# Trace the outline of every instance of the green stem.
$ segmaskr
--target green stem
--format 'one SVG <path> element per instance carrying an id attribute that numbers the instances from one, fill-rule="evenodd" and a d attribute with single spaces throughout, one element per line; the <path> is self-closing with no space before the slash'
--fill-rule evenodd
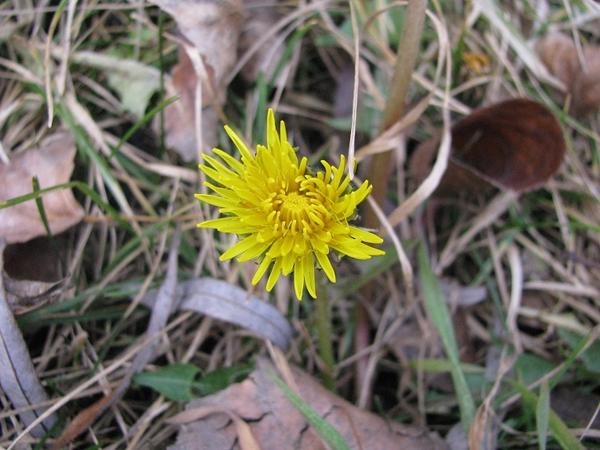
<path id="1" fill-rule="evenodd" d="M 323 371 L 323 378 L 324 384 L 329 390 L 333 391 L 335 387 L 334 370 L 335 361 L 333 352 L 331 320 L 330 307 L 327 292 L 327 287 L 322 273 L 317 273 L 317 281 L 316 286 L 317 290 L 316 307 L 316 322 L 318 337 L 319 353 L 324 366 Z"/>

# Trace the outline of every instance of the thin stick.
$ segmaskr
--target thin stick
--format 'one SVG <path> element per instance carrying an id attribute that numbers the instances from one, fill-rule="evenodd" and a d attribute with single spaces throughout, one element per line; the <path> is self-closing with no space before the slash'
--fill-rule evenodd
<path id="1" fill-rule="evenodd" d="M 402 116 L 404 112 L 407 92 L 410 85 L 418 51 L 424 23 L 427 0 L 411 0 L 408 4 L 406 14 L 405 25 L 397 54 L 394 70 L 390 85 L 390 93 L 383 114 L 381 130 L 384 131 L 396 123 Z M 372 197 L 378 204 L 383 205 L 389 174 L 391 152 L 379 153 L 373 158 L 368 179 L 373 181 Z M 365 226 L 377 229 L 379 225 L 376 215 L 366 211 L 365 216 Z"/>
<path id="2" fill-rule="evenodd" d="M 397 122 L 404 113 L 406 97 L 411 80 L 419 48 L 426 11 L 427 0 L 411 0 L 408 4 L 406 13 L 405 24 L 397 54 L 394 71 L 390 85 L 390 94 L 383 112 L 381 130 L 385 131 Z M 373 182 L 371 198 L 377 205 L 383 205 L 388 181 L 391 156 L 390 152 L 375 154 L 371 163 L 368 179 Z M 363 348 L 368 347 L 370 342 L 369 321 L 364 305 L 358 302 L 355 313 L 356 326 L 355 343 L 355 351 L 360 352 Z M 357 360 L 357 387 L 362 386 L 364 381 L 367 377 L 368 356 Z M 373 209 L 364 209 L 364 223 L 367 228 L 379 228 L 379 220 Z M 373 287 L 370 283 L 363 291 L 367 301 L 371 300 L 373 293 Z"/>

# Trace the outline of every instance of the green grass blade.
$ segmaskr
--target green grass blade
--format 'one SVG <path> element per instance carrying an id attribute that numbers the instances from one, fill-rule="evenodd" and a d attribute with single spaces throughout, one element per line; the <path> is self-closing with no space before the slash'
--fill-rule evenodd
<path id="1" fill-rule="evenodd" d="M 450 368 L 461 416 L 461 421 L 467 433 L 472 423 L 475 412 L 475 404 L 466 382 L 466 378 L 460 364 L 459 352 L 448 308 L 442 291 L 437 278 L 431 269 L 424 244 L 420 243 L 418 251 L 418 257 L 419 277 L 427 312 L 442 340 L 446 353 L 451 364 Z"/>
<path id="2" fill-rule="evenodd" d="M 131 126 L 122 136 L 116 146 L 112 147 L 112 152 L 113 156 L 117 151 L 118 152 L 124 143 L 129 141 L 130 138 L 139 130 L 153 119 L 156 114 L 163 112 L 165 108 L 179 99 L 178 97 L 174 96 L 175 97 L 170 97 L 161 101 L 158 105 L 154 106 L 151 110 L 144 114 L 144 116 Z"/>
<path id="3" fill-rule="evenodd" d="M 35 200 L 36 206 L 47 235 L 47 236 L 52 237 L 52 232 L 50 228 L 47 216 L 43 202 L 41 196 L 38 196 Z M 39 192 L 40 190 L 40 185 L 37 176 L 32 177 L 32 188 L 34 193 Z"/>
<path id="4" fill-rule="evenodd" d="M 277 376 L 273 374 L 273 380 L 292 404 L 305 418 L 318 434 L 329 446 L 333 450 L 349 450 L 350 448 L 341 434 L 330 424 L 326 421 L 309 405 L 305 402 L 295 393 Z"/>
<path id="5" fill-rule="evenodd" d="M 584 450 L 585 448 L 577 438 L 573 434 L 567 426 L 557 414 L 552 409 L 548 408 L 548 428 L 551 434 L 564 450 Z M 539 403 L 539 399 L 537 395 L 529 390 L 522 384 L 514 384 L 522 396 L 526 407 L 532 410 L 536 409 L 536 405 Z"/>
<path id="6" fill-rule="evenodd" d="M 89 159 L 98 170 L 103 179 L 116 201 L 124 212 L 131 211 L 128 200 L 105 157 L 100 152 L 96 151 L 94 147 L 90 142 L 88 137 L 82 129 L 77 125 L 76 121 L 71 112 L 67 107 L 59 103 L 56 106 L 56 111 L 58 115 L 63 121 L 73 136 L 76 142 L 78 150 Z"/>
<path id="7" fill-rule="evenodd" d="M 546 445 L 548 432 L 550 409 L 550 391 L 548 383 L 544 381 L 540 388 L 540 395 L 536 407 L 536 421 L 539 449 L 542 450 L 546 450 Z"/>
<path id="8" fill-rule="evenodd" d="M 128 229 L 130 228 L 128 222 L 122 219 L 118 211 L 113 208 L 110 204 L 104 201 L 98 193 L 85 183 L 78 181 L 70 181 L 72 182 L 63 183 L 41 189 L 34 190 L 33 192 L 5 200 L 0 201 L 0 210 L 6 208 L 10 207 L 32 200 L 36 201 L 44 195 L 50 192 L 57 190 L 75 188 L 77 189 L 87 196 L 98 206 L 114 220 Z"/>

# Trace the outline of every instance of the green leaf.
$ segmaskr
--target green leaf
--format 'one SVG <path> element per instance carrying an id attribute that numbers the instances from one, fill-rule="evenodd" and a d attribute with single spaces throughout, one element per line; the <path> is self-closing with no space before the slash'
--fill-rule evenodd
<path id="1" fill-rule="evenodd" d="M 516 372 L 519 374 L 524 384 L 528 385 L 536 381 L 541 378 L 553 369 L 554 365 L 550 362 L 537 355 L 530 353 L 523 353 L 519 355 L 514 367 Z"/>
<path id="2" fill-rule="evenodd" d="M 253 365 L 244 365 L 221 368 L 211 372 L 202 377 L 197 379 L 200 369 L 191 364 L 172 364 L 151 372 L 143 372 L 134 376 L 134 382 L 141 386 L 149 387 L 155 390 L 170 400 L 184 402 L 189 401 L 195 398 L 212 394 L 226 388 L 232 384 L 240 381 L 248 375 L 253 369 Z"/>
<path id="3" fill-rule="evenodd" d="M 72 57 L 73 62 L 96 68 L 105 72 L 107 77 L 108 83 L 119 94 L 123 108 L 138 118 L 143 116 L 152 95 L 160 89 L 160 71 L 153 67 L 132 59 L 126 59 L 101 53 L 87 51 L 76 52 Z"/>
<path id="4" fill-rule="evenodd" d="M 540 390 L 540 395 L 537 402 L 536 411 L 536 422 L 538 438 L 539 450 L 546 450 L 546 445 L 548 433 L 550 410 L 550 389 L 547 381 L 542 383 Z"/>
<path id="5" fill-rule="evenodd" d="M 489 382 L 485 376 L 485 369 L 474 364 L 460 363 L 460 367 L 464 374 L 467 385 L 469 390 L 472 394 L 477 395 L 489 388 Z M 418 359 L 411 362 L 410 367 L 416 370 L 421 370 L 426 373 L 452 373 L 452 363 L 447 359 L 443 359 Z"/>
<path id="6" fill-rule="evenodd" d="M 585 448 L 577 438 L 573 434 L 567 426 L 555 412 L 549 408 L 548 417 L 548 427 L 552 435 L 564 450 L 584 450 Z M 539 402 L 538 396 L 534 393 L 530 391 L 523 385 L 519 383 L 514 383 L 515 386 L 520 393 L 524 401 L 525 406 L 531 410 L 536 410 Z"/>
<path id="7" fill-rule="evenodd" d="M 589 346 L 580 356 L 583 363 L 587 370 L 596 373 L 600 373 L 600 340 L 597 340 L 592 343 Z M 563 328 L 559 328 L 559 335 L 569 346 L 573 350 L 579 346 L 583 340 L 584 343 L 588 338 L 581 335 L 573 331 Z"/>
<path id="8" fill-rule="evenodd" d="M 349 450 L 350 448 L 341 434 L 330 424 L 325 420 L 309 405 L 305 402 L 295 393 L 277 376 L 273 374 L 273 380 L 296 409 L 300 412 L 319 435 L 329 446 L 333 450 Z"/>
<path id="9" fill-rule="evenodd" d="M 151 372 L 145 371 L 134 376 L 134 382 L 139 385 L 149 387 L 155 390 L 170 400 L 183 402 L 192 400 L 194 397 L 192 390 L 194 384 L 194 380 L 199 371 L 197 367 L 191 364 L 172 364 Z"/>
<path id="10" fill-rule="evenodd" d="M 248 365 L 243 365 L 220 368 L 208 373 L 200 379 L 194 384 L 194 389 L 198 391 L 201 396 L 209 395 L 226 388 L 232 384 L 240 381 L 246 377 L 253 369 L 253 365 L 247 364 Z"/>
<path id="11" fill-rule="evenodd" d="M 460 363 L 459 352 L 449 311 L 439 281 L 431 269 L 426 250 L 422 242 L 418 249 L 418 258 L 419 276 L 426 309 L 429 316 L 440 336 L 446 352 L 451 364 L 450 368 L 461 416 L 461 422 L 467 433 L 473 420 L 475 412 L 475 405 Z"/>
<path id="12" fill-rule="evenodd" d="M 451 372 L 452 368 L 452 364 L 446 359 L 430 358 L 428 359 L 421 359 L 413 361 L 409 363 L 411 367 L 416 369 L 417 367 L 427 373 L 444 373 Z M 486 372 L 484 368 L 475 364 L 461 363 L 461 369 L 466 374 L 475 374 L 482 375 Z"/>

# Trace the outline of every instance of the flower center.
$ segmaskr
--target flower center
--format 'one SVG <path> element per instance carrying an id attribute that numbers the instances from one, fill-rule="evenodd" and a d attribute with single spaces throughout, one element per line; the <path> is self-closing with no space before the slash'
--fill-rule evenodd
<path id="1" fill-rule="evenodd" d="M 301 222 L 307 219 L 307 213 L 311 206 L 309 198 L 297 192 L 292 192 L 287 194 L 280 194 L 281 205 L 280 210 L 281 214 L 280 218 L 284 221 L 290 223 L 294 220 Z"/>
<path id="2" fill-rule="evenodd" d="M 288 189 L 282 188 L 267 201 L 266 205 L 270 211 L 266 220 L 273 226 L 272 230 L 280 236 L 302 234 L 306 239 L 310 239 L 313 234 L 318 232 L 324 228 L 329 221 L 329 217 L 330 213 L 323 203 L 323 197 L 313 185 L 309 183 L 302 183 L 302 186 L 288 187 Z"/>

